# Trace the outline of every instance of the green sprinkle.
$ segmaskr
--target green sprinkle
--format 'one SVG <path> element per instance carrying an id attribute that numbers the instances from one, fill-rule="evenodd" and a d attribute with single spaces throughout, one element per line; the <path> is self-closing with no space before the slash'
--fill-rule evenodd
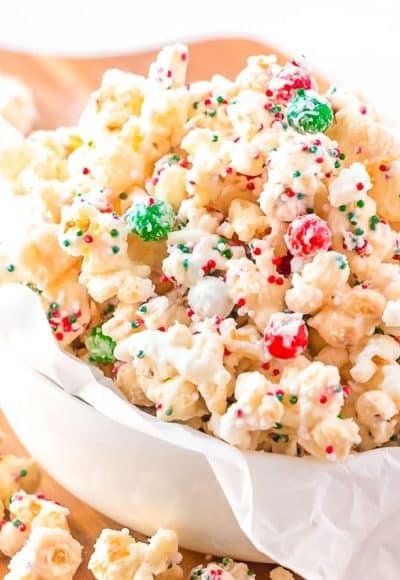
<path id="1" fill-rule="evenodd" d="M 112 250 L 113 254 L 115 254 L 119 253 L 120 249 L 118 246 L 112 246 Z"/>
<path id="2" fill-rule="evenodd" d="M 298 399 L 298 397 L 293 395 L 289 399 L 289 403 L 293 405 L 297 403 Z"/>
<path id="3" fill-rule="evenodd" d="M 13 526 L 18 528 L 22 523 L 22 521 L 18 519 L 16 519 L 12 521 Z"/>
<path id="4" fill-rule="evenodd" d="M 112 229 L 110 232 L 111 237 L 118 237 L 119 235 L 119 231 L 116 229 Z"/>
<path id="5" fill-rule="evenodd" d="M 146 305 L 143 305 L 137 310 L 142 313 L 147 313 L 148 309 Z"/>
<path id="6" fill-rule="evenodd" d="M 76 235 L 77 237 L 81 237 L 83 235 L 83 231 L 81 230 L 77 230 Z"/>
<path id="7" fill-rule="evenodd" d="M 222 253 L 227 259 L 231 259 L 233 255 L 232 251 L 229 248 L 222 252 Z"/>
<path id="8" fill-rule="evenodd" d="M 376 230 L 376 228 L 380 221 L 380 219 L 378 216 L 374 215 L 375 216 L 371 216 L 369 223 L 370 229 L 374 231 Z"/>
<path id="9" fill-rule="evenodd" d="M 346 211 L 347 207 L 346 205 L 341 205 L 338 207 L 339 211 L 344 212 Z"/>
<path id="10" fill-rule="evenodd" d="M 384 333 L 384 331 L 379 327 L 375 327 L 374 331 L 374 335 L 375 334 L 383 335 Z"/>
<path id="11" fill-rule="evenodd" d="M 103 315 L 105 315 L 112 314 L 115 310 L 115 305 L 111 303 L 108 303 L 104 309 L 103 311 Z"/>
<path id="12" fill-rule="evenodd" d="M 57 310 L 58 306 L 59 305 L 55 302 L 51 303 L 49 307 L 51 311 Z"/>
<path id="13" fill-rule="evenodd" d="M 394 442 L 398 440 L 398 436 L 395 434 L 393 435 L 389 438 L 389 442 L 390 441 Z"/>
<path id="14" fill-rule="evenodd" d="M 231 565 L 233 561 L 232 558 L 230 558 L 226 557 L 222 559 L 222 566 L 226 568 L 227 567 Z"/>
<path id="15" fill-rule="evenodd" d="M 355 217 L 355 213 L 353 212 L 349 212 L 347 213 L 347 217 L 350 221 L 351 220 Z"/>
<path id="16" fill-rule="evenodd" d="M 93 140 L 89 140 L 87 144 L 87 145 L 89 148 L 93 147 L 94 143 L 94 142 Z"/>
<path id="17" fill-rule="evenodd" d="M 346 419 L 345 418 L 344 415 L 343 415 L 339 413 L 337 416 L 337 418 L 341 419 L 342 420 Z"/>
<path id="18" fill-rule="evenodd" d="M 217 244 L 223 244 L 227 243 L 227 239 L 223 237 L 220 237 L 218 240 Z"/>
<path id="19" fill-rule="evenodd" d="M 192 107 L 196 110 L 197 110 L 199 103 L 200 102 L 196 101 L 192 104 Z"/>
<path id="20" fill-rule="evenodd" d="M 362 208 L 365 206 L 365 202 L 364 201 L 360 199 L 360 201 L 359 199 L 356 203 L 357 207 Z"/>
<path id="21" fill-rule="evenodd" d="M 217 142 L 219 138 L 217 134 L 214 134 L 212 137 L 212 142 Z"/>
<path id="22" fill-rule="evenodd" d="M 119 198 L 122 200 L 126 200 L 128 196 L 127 193 L 123 192 L 119 194 Z"/>
<path id="23" fill-rule="evenodd" d="M 208 114 L 210 117 L 214 117 L 216 115 L 216 111 L 214 110 L 210 110 L 209 109 Z"/>
<path id="24" fill-rule="evenodd" d="M 219 95 L 216 99 L 219 104 L 222 104 L 224 101 L 225 100 L 224 97 L 220 96 Z"/>
<path id="25" fill-rule="evenodd" d="M 174 154 L 170 159 L 171 162 L 174 163 L 178 163 L 180 160 L 180 156 L 176 154 Z"/>
<path id="26" fill-rule="evenodd" d="M 318 147 L 314 145 L 309 147 L 309 152 L 312 153 L 316 153 L 318 149 Z"/>
<path id="27" fill-rule="evenodd" d="M 281 434 L 281 439 L 282 439 L 284 443 L 288 443 L 289 441 L 289 436 L 287 434 L 283 434 L 282 436 Z"/>
<path id="28" fill-rule="evenodd" d="M 295 170 L 293 173 L 293 178 L 299 178 L 301 175 L 301 171 L 299 170 Z"/>
<path id="29" fill-rule="evenodd" d="M 283 426 L 283 424 L 278 422 L 276 424 L 275 422 L 274 428 L 277 429 L 281 429 Z"/>
<path id="30" fill-rule="evenodd" d="M 6 266 L 6 270 L 10 273 L 14 272 L 15 270 L 15 265 L 13 264 L 9 264 Z"/>
<path id="31" fill-rule="evenodd" d="M 305 194 L 303 193 L 297 193 L 296 197 L 297 197 L 298 200 L 301 200 L 305 198 Z"/>
<path id="32" fill-rule="evenodd" d="M 167 416 L 171 416 L 173 413 L 173 409 L 174 408 L 170 407 L 166 409 L 165 414 Z"/>
<path id="33" fill-rule="evenodd" d="M 247 575 L 250 576 L 255 576 L 255 571 L 249 568 L 247 572 Z"/>
<path id="34" fill-rule="evenodd" d="M 364 230 L 361 228 L 357 228 L 355 231 L 355 235 L 360 236 L 364 234 Z"/>
<path id="35" fill-rule="evenodd" d="M 276 396 L 279 401 L 282 402 L 284 397 L 285 396 L 281 394 L 277 394 Z"/>
<path id="36" fill-rule="evenodd" d="M 137 351 L 136 356 L 139 360 L 140 359 L 144 358 L 145 354 L 143 350 L 138 350 L 140 351 Z"/>
<path id="37" fill-rule="evenodd" d="M 68 247 L 72 244 L 71 243 L 70 241 L 66 239 L 66 240 L 63 241 L 63 245 L 66 247 Z"/>
<path id="38" fill-rule="evenodd" d="M 71 324 L 75 323 L 77 321 L 77 317 L 74 315 L 70 315 L 68 319 Z"/>
<path id="39" fill-rule="evenodd" d="M 271 113 L 275 114 L 281 111 L 281 107 L 277 105 L 278 106 L 273 106 L 271 109 Z"/>
<path id="40" fill-rule="evenodd" d="M 19 476 L 22 477 L 26 477 L 28 473 L 29 472 L 25 469 L 21 469 L 19 473 Z"/>
<path id="41" fill-rule="evenodd" d="M 140 325 L 140 323 L 136 320 L 135 320 L 131 322 L 131 326 L 133 329 L 137 329 Z"/>
<path id="42" fill-rule="evenodd" d="M 90 333 L 85 342 L 85 344 L 89 354 L 89 359 L 91 362 L 110 363 L 115 362 L 114 351 L 116 344 L 114 340 L 109 336 L 104 334 L 102 331 L 101 325 L 97 325 L 91 329 Z"/>
<path id="43" fill-rule="evenodd" d="M 310 208 L 306 208 L 306 212 L 307 214 L 311 214 L 314 213 L 314 208 L 308 207 Z"/>
<path id="44" fill-rule="evenodd" d="M 272 433 L 271 437 L 274 442 L 279 442 L 281 437 L 279 434 L 273 433 Z"/>
<path id="45" fill-rule="evenodd" d="M 344 160 L 346 157 L 347 156 L 343 153 L 339 153 L 341 154 L 339 156 L 340 160 Z"/>
<path id="46" fill-rule="evenodd" d="M 336 168 L 340 168 L 341 166 L 341 164 L 339 160 L 336 160 L 334 164 L 335 169 Z"/>
<path id="47" fill-rule="evenodd" d="M 180 244 L 177 244 L 177 249 L 184 253 L 190 253 L 190 248 L 186 246 L 182 243 L 178 243 Z"/>
<path id="48" fill-rule="evenodd" d="M 338 255 L 336 258 L 336 262 L 338 266 L 341 270 L 345 269 L 347 265 L 347 261 L 345 257 L 341 255 Z"/>
<path id="49" fill-rule="evenodd" d="M 189 261 L 187 258 L 183 260 L 182 265 L 185 270 L 187 270 L 189 266 Z"/>

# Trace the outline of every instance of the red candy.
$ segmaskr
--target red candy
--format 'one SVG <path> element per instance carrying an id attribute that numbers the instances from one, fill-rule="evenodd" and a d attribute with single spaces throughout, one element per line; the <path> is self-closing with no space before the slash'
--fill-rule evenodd
<path id="1" fill-rule="evenodd" d="M 291 100 L 295 95 L 295 91 L 302 89 L 308 90 L 312 88 L 311 78 L 308 72 L 300 67 L 289 62 L 278 74 L 275 79 L 279 80 L 279 87 L 274 91 L 274 95 L 277 100 L 286 101 L 284 102 Z"/>
<path id="2" fill-rule="evenodd" d="M 267 326 L 264 335 L 265 346 L 270 355 L 279 359 L 292 359 L 302 354 L 307 347 L 308 343 L 308 331 L 305 323 L 300 314 L 294 313 L 287 313 L 279 312 L 271 315 Z"/>
<path id="3" fill-rule="evenodd" d="M 298 217 L 290 224 L 284 237 L 288 248 L 290 252 L 293 256 L 302 258 L 315 256 L 317 253 L 328 250 L 331 245 L 331 232 L 326 222 L 314 214 L 309 214 Z"/>

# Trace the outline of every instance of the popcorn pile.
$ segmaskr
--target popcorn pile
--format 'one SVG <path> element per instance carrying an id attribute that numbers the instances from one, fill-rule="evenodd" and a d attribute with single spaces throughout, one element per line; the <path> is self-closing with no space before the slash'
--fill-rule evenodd
<path id="1" fill-rule="evenodd" d="M 34 133 L 25 139 L 5 123 L 0 129 L 1 215 L 5 216 L 0 246 L 0 283 L 17 282 L 29 285 L 40 296 L 56 341 L 69 352 L 99 366 L 133 404 L 148 408 L 161 420 L 181 422 L 216 436 L 237 447 L 300 456 L 306 454 L 332 461 L 345 459 L 350 453 L 398 443 L 400 399 L 400 236 L 400 145 L 360 95 L 333 87 L 323 94 L 301 58 L 280 66 L 274 56 L 253 56 L 234 82 L 217 74 L 210 80 L 185 84 L 188 51 L 184 45 L 173 45 L 161 51 L 147 78 L 116 70 L 105 72 L 100 89 L 93 94 L 76 127 Z"/>

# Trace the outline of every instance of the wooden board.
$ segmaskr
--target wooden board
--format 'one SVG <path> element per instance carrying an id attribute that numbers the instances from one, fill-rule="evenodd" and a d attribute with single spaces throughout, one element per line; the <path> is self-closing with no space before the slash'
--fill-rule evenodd
<path id="1" fill-rule="evenodd" d="M 32 88 L 36 99 L 39 113 L 37 128 L 48 129 L 72 124 L 76 122 L 90 92 L 98 86 L 103 72 L 109 68 L 114 67 L 145 74 L 157 51 L 130 55 L 101 58 L 57 58 L 49 56 L 29 55 L 0 50 L 0 71 L 18 76 Z M 190 44 L 189 81 L 208 78 L 213 74 L 218 72 L 232 78 L 245 66 L 246 60 L 249 55 L 271 52 L 271 49 L 255 41 L 239 39 L 219 39 Z M 92 578 L 86 567 L 95 540 L 104 527 L 117 527 L 115 523 L 95 511 L 77 499 L 60 486 L 48 474 L 43 475 L 42 489 L 46 496 L 53 498 L 70 509 L 72 532 L 84 547 L 84 562 L 76 576 L 76 580 L 84 580 Z M 2 415 L 0 413 L 0 429 L 9 435 L 6 445 L 6 451 L 25 454 L 24 450 Z M 204 560 L 204 556 L 183 550 L 185 574 L 186 579 L 191 568 Z M 257 573 L 257 579 L 267 579 L 271 566 L 263 565 L 251 565 Z M 0 558 L 0 577 L 3 578 L 6 572 L 7 561 Z"/>

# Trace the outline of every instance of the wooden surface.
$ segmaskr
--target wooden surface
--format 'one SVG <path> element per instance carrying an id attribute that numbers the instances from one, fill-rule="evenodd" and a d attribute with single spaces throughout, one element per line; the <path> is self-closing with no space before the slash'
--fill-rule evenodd
<path id="1" fill-rule="evenodd" d="M 115 67 L 145 75 L 156 53 L 152 52 L 132 55 L 92 59 L 70 59 L 20 54 L 0 50 L 0 71 L 17 75 L 31 87 L 35 96 L 39 112 L 37 128 L 54 128 L 61 125 L 68 125 L 76 122 L 90 92 L 98 86 L 103 72 L 110 67 Z M 244 67 L 248 56 L 270 51 L 265 45 L 249 40 L 225 39 L 200 42 L 190 45 L 189 81 L 208 78 L 213 74 L 218 72 L 232 78 Z M 74 497 L 59 485 L 47 474 L 43 474 L 42 489 L 46 496 L 56 500 L 70 509 L 71 513 L 70 521 L 73 534 L 84 547 L 84 561 L 75 580 L 84 580 L 92 578 L 86 567 L 95 540 L 104 527 L 118 527 L 112 521 L 93 510 Z M 23 449 L 4 418 L 0 413 L 0 429 L 9 435 L 6 445 L 6 451 L 26 455 Z M 203 560 L 203 556 L 183 550 L 185 575 L 186 579 L 191 568 Z M 257 579 L 262 580 L 269 578 L 268 571 L 272 566 L 260 565 L 251 565 L 257 573 Z M 6 574 L 7 561 L 3 558 L 0 562 L 0 579 Z"/>

